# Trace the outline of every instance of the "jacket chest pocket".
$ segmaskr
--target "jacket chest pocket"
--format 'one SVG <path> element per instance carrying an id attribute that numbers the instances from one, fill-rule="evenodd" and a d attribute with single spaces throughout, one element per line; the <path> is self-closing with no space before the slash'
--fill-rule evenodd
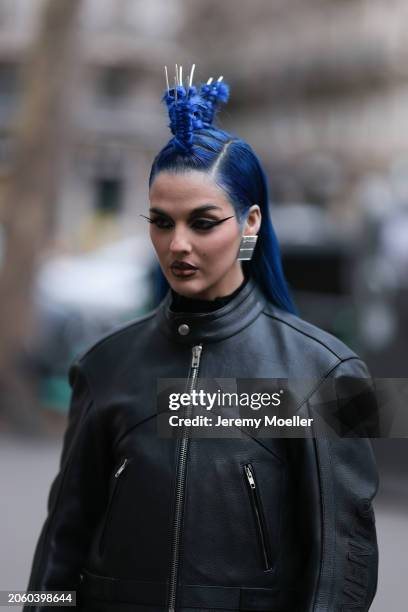
<path id="1" fill-rule="evenodd" d="M 125 458 L 116 471 L 113 477 L 113 483 L 105 516 L 100 536 L 99 545 L 99 553 L 102 554 L 105 548 L 107 533 L 108 533 L 114 507 L 119 495 L 121 486 L 123 482 L 126 469 L 131 461 L 127 458 Z"/>
<path id="2" fill-rule="evenodd" d="M 259 487 L 257 482 L 254 468 L 252 464 L 248 463 L 243 466 L 244 479 L 245 480 L 250 500 L 255 528 L 257 535 L 259 548 L 261 555 L 261 561 L 265 571 L 273 568 L 270 546 L 270 540 L 267 528 L 261 496 Z"/>

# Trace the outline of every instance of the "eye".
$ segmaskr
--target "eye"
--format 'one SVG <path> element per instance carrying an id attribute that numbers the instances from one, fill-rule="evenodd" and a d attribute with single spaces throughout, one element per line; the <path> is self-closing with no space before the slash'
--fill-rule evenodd
<path id="1" fill-rule="evenodd" d="M 152 220 L 152 221 L 158 228 L 163 229 L 169 229 L 173 227 L 174 226 L 173 222 L 168 219 L 164 217 L 158 217 Z"/>
<path id="2" fill-rule="evenodd" d="M 213 228 L 215 226 L 219 224 L 219 221 L 212 220 L 201 218 L 203 219 L 196 219 L 192 222 L 191 226 L 193 229 L 202 230 L 209 230 Z"/>
<path id="3" fill-rule="evenodd" d="M 155 225 L 160 229 L 170 229 L 174 226 L 173 222 L 168 219 L 164 217 L 157 217 L 150 219 L 152 218 L 146 218 L 151 224 Z"/>

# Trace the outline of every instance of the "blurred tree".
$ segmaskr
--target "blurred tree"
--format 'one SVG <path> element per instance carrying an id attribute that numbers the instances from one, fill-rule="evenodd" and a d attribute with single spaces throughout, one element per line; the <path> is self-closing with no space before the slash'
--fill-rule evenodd
<path id="1" fill-rule="evenodd" d="M 22 112 L 16 134 L 16 155 L 3 206 L 3 215 L 5 250 L 0 272 L 0 404 L 2 412 L 21 429 L 39 429 L 40 425 L 33 384 L 24 369 L 24 355 L 32 324 L 32 287 L 35 270 L 39 255 L 51 236 L 53 229 L 53 217 L 57 194 L 59 169 L 68 125 L 69 109 L 67 104 L 73 81 L 73 69 L 77 55 L 76 35 L 78 31 L 77 21 L 81 0 L 47 0 L 44 5 L 38 35 L 28 56 L 23 77 L 24 98 Z"/>

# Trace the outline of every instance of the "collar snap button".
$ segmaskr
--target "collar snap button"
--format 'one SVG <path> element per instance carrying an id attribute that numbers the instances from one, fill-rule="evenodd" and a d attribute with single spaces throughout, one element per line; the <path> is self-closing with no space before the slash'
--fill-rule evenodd
<path id="1" fill-rule="evenodd" d="M 188 335 L 190 331 L 190 326 L 184 323 L 178 327 L 178 333 L 183 336 L 184 336 Z"/>

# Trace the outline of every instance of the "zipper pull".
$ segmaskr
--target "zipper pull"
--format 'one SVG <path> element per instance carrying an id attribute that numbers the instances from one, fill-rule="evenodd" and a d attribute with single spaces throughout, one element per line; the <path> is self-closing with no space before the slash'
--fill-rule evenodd
<path id="1" fill-rule="evenodd" d="M 245 465 L 244 467 L 246 476 L 248 481 L 251 488 L 251 489 L 255 489 L 256 487 L 255 481 L 253 475 L 250 465 Z"/>
<path id="2" fill-rule="evenodd" d="M 194 368 L 198 368 L 199 366 L 202 349 L 202 345 L 201 344 L 192 347 L 192 360 L 191 367 Z"/>
<path id="3" fill-rule="evenodd" d="M 128 462 L 128 460 L 126 457 L 125 459 L 121 466 L 119 467 L 114 476 L 116 478 L 118 478 L 125 468 Z"/>

